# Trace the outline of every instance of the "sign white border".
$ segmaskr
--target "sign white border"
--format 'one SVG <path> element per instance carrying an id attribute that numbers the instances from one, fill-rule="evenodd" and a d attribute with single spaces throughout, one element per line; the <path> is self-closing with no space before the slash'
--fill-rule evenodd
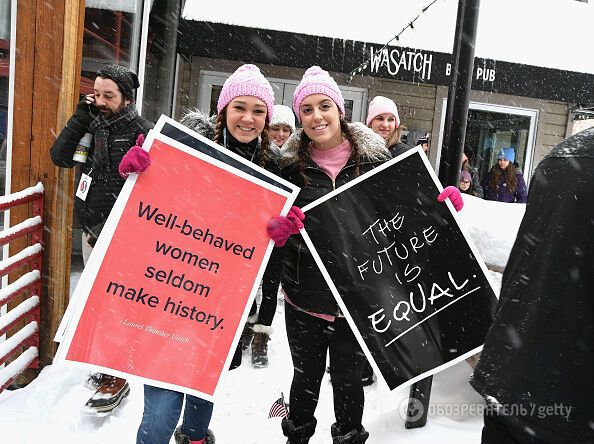
<path id="1" fill-rule="evenodd" d="M 112 238 L 139 174 L 131 174 L 126 181 L 112 209 L 75 289 L 73 295 L 54 340 L 61 342 L 55 357 L 56 362 L 67 362 L 71 365 L 106 373 L 124 378 L 137 380 L 143 383 L 154 386 L 191 394 L 207 400 L 212 401 L 223 382 L 241 336 L 242 328 L 246 321 L 274 245 L 274 241 L 270 240 L 261 265 L 259 269 L 222 371 L 221 376 L 211 395 L 193 389 L 122 372 L 117 370 L 92 364 L 68 360 L 66 356 L 89 295 Z M 155 140 L 164 142 L 186 153 L 287 198 L 286 202 L 280 215 L 287 214 L 301 189 L 223 147 L 165 116 L 161 116 L 155 127 L 148 134 L 143 146 L 150 152 L 150 148 Z M 292 190 L 288 192 L 209 156 L 159 133 L 165 123 L 169 123 L 181 130 L 229 156 Z"/>
<path id="2" fill-rule="evenodd" d="M 348 309 L 342 300 L 339 292 L 335 285 L 305 228 L 300 231 L 310 251 L 329 287 L 337 303 L 373 369 L 385 386 L 389 387 L 363 339 Z M 420 156 L 426 168 L 438 189 L 441 193 L 443 187 L 432 168 L 426 156 L 420 147 L 416 147 L 356 178 L 302 208 L 304 213 L 361 182 L 408 157 L 416 154 Z M 464 225 L 460 223 L 460 218 L 449 199 L 445 199 L 445 203 L 457 224 L 477 261 L 495 295 L 497 294 L 486 266 L 468 232 Z M 481 351 L 483 347 L 482 345 L 456 358 L 417 376 L 392 389 L 395 390 L 407 387 L 421 380 L 440 372 Z"/>

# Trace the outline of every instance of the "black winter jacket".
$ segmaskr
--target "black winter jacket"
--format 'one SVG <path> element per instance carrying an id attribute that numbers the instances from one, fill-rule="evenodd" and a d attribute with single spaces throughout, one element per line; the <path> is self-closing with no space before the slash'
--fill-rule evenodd
<path id="1" fill-rule="evenodd" d="M 287 243 L 284 263 L 285 267 L 282 282 L 282 286 L 293 304 L 304 310 L 315 313 L 333 315 L 339 315 L 340 311 L 331 292 L 301 235 L 297 234 L 290 237 Z M 280 156 L 279 163 L 283 177 L 302 188 L 294 204 L 301 208 L 355 178 L 355 161 L 352 157 L 339 173 L 334 181 L 309 158 L 304 170 L 308 183 L 307 187 L 299 169 L 299 163 L 297 155 L 300 137 L 302 130 L 297 130 L 287 141 L 283 147 Z M 360 175 L 371 170 L 391 157 L 383 139 L 366 126 L 360 123 L 348 124 L 359 147 L 362 155 L 362 160 L 360 166 Z M 304 224 L 307 230 L 307 215 Z"/>
<path id="2" fill-rule="evenodd" d="M 484 348 L 471 382 L 472 386 L 488 400 L 503 406 L 501 419 L 522 430 L 528 430 L 544 441 L 555 444 L 594 443 L 594 392 L 592 380 L 594 371 L 594 127 L 577 134 L 561 143 L 538 165 L 532 181 L 525 214 L 504 273 L 500 298 L 493 324 L 486 338 Z"/>
<path id="3" fill-rule="evenodd" d="M 86 200 L 75 198 L 75 210 L 85 233 L 96 232 L 92 227 L 102 226 L 111 211 L 125 181 L 119 174 L 118 167 L 125 153 L 134 145 L 139 134 L 146 134 L 154 125 L 147 120 L 139 116 L 124 129 L 114 133 L 110 133 L 108 142 L 110 169 L 109 173 L 102 181 L 93 175 L 94 161 L 94 139 L 90 150 L 88 160 L 80 166 L 82 173 L 90 175 L 93 179 Z M 77 105 L 74 115 L 70 118 L 52 146 L 50 152 L 53 163 L 60 167 L 71 168 L 79 164 L 72 159 L 79 141 L 89 130 L 89 126 L 95 117 L 93 110 L 83 99 Z"/>

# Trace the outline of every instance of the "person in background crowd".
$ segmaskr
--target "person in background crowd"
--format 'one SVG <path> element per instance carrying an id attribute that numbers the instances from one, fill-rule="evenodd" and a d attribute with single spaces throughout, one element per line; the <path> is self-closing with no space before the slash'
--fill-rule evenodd
<path id="1" fill-rule="evenodd" d="M 511 146 L 498 151 L 498 163 L 494 165 L 488 174 L 486 175 L 481 184 L 483 188 L 484 199 L 510 203 L 526 203 L 527 199 L 527 187 L 521 171 L 516 168 L 513 163 L 515 160 L 515 150 Z"/>
<path id="2" fill-rule="evenodd" d="M 429 152 L 430 138 L 428 133 L 426 133 L 426 134 L 419 138 L 417 144 L 420 145 L 423 150 L 427 156 L 429 156 Z"/>
<path id="3" fill-rule="evenodd" d="M 462 163 L 461 170 L 469 172 L 471 179 L 471 188 L 470 194 L 474 196 L 482 198 L 483 196 L 483 189 L 480 183 L 479 176 L 478 172 L 471 162 L 471 160 L 474 156 L 474 151 L 469 147 L 465 146 L 462 156 Z"/>
<path id="4" fill-rule="evenodd" d="M 498 305 L 493 323 L 487 335 L 481 357 L 471 380 L 471 385 L 487 400 L 482 437 L 482 444 L 581 444 L 594 442 L 594 403 L 592 385 L 592 372 L 594 361 L 594 235 L 594 127 L 578 133 L 562 142 L 547 155 L 535 170 L 524 217 L 521 224 L 504 273 Z"/>
<path id="5" fill-rule="evenodd" d="M 209 118 L 198 111 L 189 111 L 181 120 L 182 124 L 249 160 L 270 171 L 276 172 L 277 168 L 269 137 L 269 123 L 273 115 L 274 94 L 271 86 L 255 65 L 248 64 L 240 67 L 225 81 L 218 100 L 216 117 Z M 137 435 L 137 444 L 167 444 L 173 432 L 177 444 L 211 444 L 215 442 L 214 436 L 208 427 L 212 414 L 213 404 L 203 399 L 166 389 L 145 385 L 145 404 L 143 416 Z M 120 170 L 123 174 L 141 172 L 133 166 L 138 163 L 134 155 L 149 156 L 146 152 L 139 153 L 134 152 L 123 159 Z M 241 347 L 237 347 L 231 366 L 232 370 L 241 364 Z M 185 407 L 182 425 L 175 430 L 181 412 L 185 397 Z M 276 270 L 274 276 L 280 276 L 280 270 Z"/>
<path id="6" fill-rule="evenodd" d="M 139 86 L 138 78 L 135 73 L 119 65 L 108 65 L 99 69 L 95 75 L 93 93 L 86 95 L 77 105 L 74 114 L 68 121 L 51 147 L 50 154 L 53 163 L 59 167 L 70 168 L 80 165 L 83 177 L 87 177 L 88 193 L 83 197 L 75 196 L 75 210 L 82 227 L 82 244 L 83 260 L 86 265 L 91 252 L 124 183 L 118 172 L 118 165 L 127 151 L 131 149 L 139 138 L 148 133 L 153 124 L 139 115 L 134 102 L 134 92 Z M 129 393 L 129 385 L 125 379 L 105 374 L 93 374 L 86 385 L 94 387 L 95 392 L 85 405 L 91 410 L 100 413 L 112 412 Z M 86 160 L 80 163 L 72 159 L 80 142 L 87 132 L 92 139 Z"/>
<path id="7" fill-rule="evenodd" d="M 270 124 L 270 136 L 273 143 L 279 148 L 281 148 L 289 137 L 295 130 L 295 117 L 290 107 L 283 105 L 274 105 L 274 111 L 273 118 Z"/>
<path id="8" fill-rule="evenodd" d="M 401 137 L 403 128 L 401 124 L 396 104 L 390 99 L 383 96 L 376 96 L 369 104 L 368 112 L 366 121 L 366 125 L 383 138 L 392 156 L 395 157 L 407 151 L 409 147 L 401 141 Z"/>
<path id="9" fill-rule="evenodd" d="M 317 422 L 314 413 L 317 406 L 321 382 L 325 372 L 327 354 L 329 353 L 336 423 L 331 426 L 333 444 L 363 444 L 369 435 L 362 424 L 364 397 L 361 375 L 365 359 L 358 343 L 301 236 L 297 235 L 290 238 L 287 244 L 282 284 L 285 295 L 285 322 L 294 369 L 290 393 L 289 414 L 282 422 L 282 429 L 290 444 L 306 444 L 314 433 Z M 306 71 L 294 94 L 293 109 L 303 125 L 286 142 L 279 161 L 283 177 L 302 188 L 294 204 L 301 208 L 391 158 L 385 140 L 361 123 L 347 124 L 344 118 L 345 110 L 343 97 L 334 79 L 317 65 Z M 462 201 L 459 191 L 454 187 L 448 187 L 440 196 L 441 201 L 448 195 L 459 209 Z"/>
<path id="10" fill-rule="evenodd" d="M 468 194 L 472 194 L 472 179 L 470 173 L 466 170 L 462 170 L 460 173 L 459 189 L 461 193 Z"/>

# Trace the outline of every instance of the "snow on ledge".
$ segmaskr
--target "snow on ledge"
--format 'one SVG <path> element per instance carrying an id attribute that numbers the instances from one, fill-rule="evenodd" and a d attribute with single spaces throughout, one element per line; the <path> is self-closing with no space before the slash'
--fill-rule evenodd
<path id="1" fill-rule="evenodd" d="M 0 261 L 0 275 L 9 267 L 18 262 L 28 257 L 34 256 L 42 251 L 42 246 L 38 243 L 27 247 L 22 250 L 18 253 L 4 260 Z"/>
<path id="2" fill-rule="evenodd" d="M 11 379 L 18 375 L 27 368 L 32 361 L 38 356 L 38 351 L 37 347 L 30 347 L 16 359 L 6 366 L 4 369 L 0 370 L 0 388 L 4 385 Z"/>
<path id="3" fill-rule="evenodd" d="M 22 288 L 40 279 L 41 275 L 38 270 L 34 270 L 29 272 L 22 276 L 14 282 L 5 287 L 0 290 L 0 306 L 4 305 L 7 302 L 2 302 L 9 298 L 13 293 Z"/>
<path id="4" fill-rule="evenodd" d="M 43 193 L 44 191 L 43 183 L 39 182 L 36 185 L 25 189 L 21 191 L 2 196 L 0 196 L 0 204 L 4 204 L 8 203 L 13 202 L 22 198 L 33 195 L 37 193 Z"/>
<path id="5" fill-rule="evenodd" d="M 9 354 L 13 350 L 22 342 L 34 334 L 38 331 L 38 325 L 36 321 L 31 321 L 31 322 L 12 336 L 2 343 L 0 343 L 0 360 Z"/>

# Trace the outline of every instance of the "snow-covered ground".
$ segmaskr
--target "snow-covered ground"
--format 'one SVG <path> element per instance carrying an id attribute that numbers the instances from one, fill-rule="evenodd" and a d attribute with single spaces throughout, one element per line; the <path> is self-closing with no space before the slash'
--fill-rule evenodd
<path id="1" fill-rule="evenodd" d="M 0 394 L 0 444 L 75 443 L 96 443 L 125 444 L 135 442 L 135 435 L 142 415 L 143 395 L 142 385 L 132 380 L 130 395 L 115 412 L 108 416 L 100 418 L 87 413 L 83 405 L 93 393 L 84 387 L 86 372 L 61 364 L 46 367 L 35 381 L 25 388 Z M 408 396 L 408 388 L 390 392 L 386 386 L 377 382 L 366 390 L 364 424 L 370 433 L 369 444 L 407 443 L 424 444 L 467 444 L 480 442 L 483 400 L 467 383 L 472 370 L 465 361 L 441 372 L 434 377 L 428 422 L 424 428 L 409 430 L 404 429 L 404 418 Z M 230 373 L 218 395 L 211 425 L 218 443 L 251 444 L 284 443 L 279 418 L 268 419 L 268 412 L 273 402 L 279 398 L 281 391 L 288 395 L 292 374 L 292 367 L 284 325 L 283 304 L 279 303 L 273 325 L 274 331 L 270 344 L 270 366 L 264 369 L 256 369 L 251 366 L 249 352 L 244 354 L 244 365 Z M 502 204 L 464 196 L 466 205 L 460 216 L 481 254 L 486 255 L 495 266 L 504 266 L 524 211 L 524 204 Z M 322 386 L 317 412 L 318 428 L 310 444 L 330 443 L 330 426 L 334 421 L 331 386 L 327 374 Z M 500 289 L 501 277 L 500 273 L 490 273 L 496 292 Z M 172 362 L 171 367 L 183 364 Z"/>
<path id="2" fill-rule="evenodd" d="M 24 389 L 0 393 L 0 444 L 30 444 L 45 443 L 126 444 L 135 442 L 135 434 L 141 419 L 143 404 L 142 385 L 132 381 L 130 395 L 115 412 L 108 416 L 99 418 L 87 413 L 83 405 L 93 393 L 83 385 L 87 372 L 65 366 L 52 365 L 45 368 L 36 380 Z M 364 424 L 370 433 L 369 444 L 414 443 L 468 444 L 479 442 L 482 425 L 481 409 L 483 405 L 482 399 L 467 383 L 472 370 L 465 361 L 434 376 L 429 419 L 425 427 L 413 430 L 404 429 L 404 413 L 408 399 L 408 389 L 390 392 L 387 387 L 377 382 L 367 389 Z M 283 306 L 279 304 L 273 325 L 274 331 L 270 344 L 270 366 L 264 369 L 256 369 L 251 366 L 249 352 L 245 352 L 243 365 L 230 373 L 215 405 L 211 428 L 215 432 L 217 443 L 250 444 L 277 443 L 284 442 L 280 426 L 280 418 L 268 419 L 268 412 L 273 402 L 279 398 L 281 391 L 288 397 L 292 373 L 292 368 L 284 325 Z M 330 425 L 334 422 L 331 385 L 326 374 L 317 411 L 318 427 L 311 444 L 330 443 Z"/>

